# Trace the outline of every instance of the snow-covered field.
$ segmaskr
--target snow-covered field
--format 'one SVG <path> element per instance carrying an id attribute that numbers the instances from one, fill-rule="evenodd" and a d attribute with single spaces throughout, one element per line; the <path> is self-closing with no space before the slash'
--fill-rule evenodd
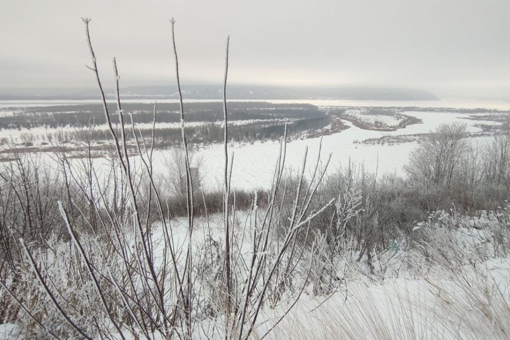
<path id="1" fill-rule="evenodd" d="M 396 145 L 368 145 L 359 143 L 366 139 L 413 134 L 426 133 L 436 129 L 440 124 L 455 122 L 465 122 L 468 126 L 468 131 L 473 132 L 482 131 L 476 125 L 479 121 L 466 119 L 469 115 L 449 111 L 439 112 L 420 111 L 416 110 L 401 112 L 419 119 L 424 123 L 411 125 L 395 131 L 377 131 L 360 129 L 347 121 L 343 123 L 351 127 L 342 132 L 315 138 L 299 139 L 289 142 L 286 147 L 285 165 L 290 174 L 302 166 L 306 151 L 308 156 L 307 165 L 307 173 L 311 172 L 319 156 L 324 166 L 329 156 L 332 156 L 328 168 L 328 173 L 333 173 L 351 163 L 371 173 L 376 173 L 380 176 L 387 174 L 403 174 L 403 166 L 407 163 L 410 152 L 416 148 L 417 143 L 404 143 Z M 232 179 L 232 187 L 238 189 L 252 190 L 258 188 L 268 188 L 271 184 L 280 151 L 279 141 L 269 141 L 250 144 L 230 143 L 229 155 L 234 157 L 234 165 Z M 203 188 L 210 191 L 219 189 L 223 186 L 224 148 L 222 144 L 213 144 L 200 147 L 195 153 L 194 157 L 201 164 L 196 164 L 199 169 Z M 172 152 L 168 150 L 156 150 L 154 154 L 155 170 L 164 173 Z M 44 133 L 43 129 L 39 129 L 36 133 Z M 97 162 L 103 161 L 98 158 Z"/>
<path id="2" fill-rule="evenodd" d="M 403 166 L 407 163 L 410 152 L 416 148 L 417 143 L 406 143 L 390 146 L 356 144 L 355 142 L 367 139 L 406 134 L 428 133 L 442 124 L 461 121 L 467 123 L 469 132 L 476 132 L 481 130 L 475 126 L 478 122 L 471 120 L 466 120 L 466 115 L 447 112 L 428 112 L 410 111 L 403 113 L 423 120 L 422 124 L 411 125 L 403 129 L 387 132 L 364 130 L 354 126 L 349 122 L 344 122 L 351 127 L 341 132 L 319 138 L 292 141 L 287 145 L 286 164 L 289 171 L 296 170 L 302 165 L 305 153 L 308 149 L 308 165 L 311 172 L 321 149 L 320 156 L 324 163 L 331 154 L 331 161 L 328 169 L 329 173 L 337 171 L 341 166 L 347 166 L 349 162 L 362 166 L 366 171 L 380 175 L 389 174 L 402 174 Z M 232 187 L 243 189 L 265 188 L 270 185 L 279 153 L 279 147 L 277 142 L 259 142 L 252 145 L 244 145 L 232 144 L 230 150 L 234 156 L 234 168 L 232 180 Z M 200 167 L 206 188 L 211 190 L 219 188 L 222 182 L 224 158 L 222 145 L 212 145 L 198 152 L 198 156 L 203 160 Z M 166 151 L 157 151 L 164 154 Z"/>
<path id="3" fill-rule="evenodd" d="M 407 163 L 410 152 L 416 148 L 417 142 L 402 143 L 395 145 L 361 144 L 363 140 L 391 136 L 410 135 L 430 132 L 445 123 L 460 122 L 466 123 L 470 132 L 480 132 L 480 128 L 475 126 L 481 122 L 471 119 L 466 119 L 477 115 L 453 112 L 457 109 L 474 108 L 483 108 L 479 111 L 494 109 L 510 110 L 510 102 L 444 101 L 408 102 L 350 101 L 328 100 L 290 101 L 275 100 L 271 103 L 302 103 L 316 105 L 323 109 L 343 107 L 347 105 L 356 105 L 362 109 L 352 110 L 361 113 L 364 107 L 412 107 L 412 109 L 400 113 L 420 119 L 423 123 L 410 125 L 395 131 L 376 131 L 362 129 L 347 121 L 343 121 L 349 128 L 341 132 L 314 138 L 296 139 L 286 145 L 285 165 L 289 173 L 295 172 L 303 163 L 306 152 L 307 154 L 307 172 L 311 172 L 319 156 L 324 167 L 327 159 L 331 157 L 327 172 L 332 173 L 349 164 L 353 164 L 379 176 L 386 174 L 403 174 L 403 166 Z M 234 158 L 232 182 L 232 188 L 251 190 L 258 188 L 268 188 L 271 184 L 280 149 L 278 141 L 243 143 L 229 143 L 229 154 Z M 223 144 L 213 144 L 200 147 L 195 153 L 194 159 L 200 163 L 193 165 L 199 167 L 202 185 L 204 190 L 216 190 L 222 187 L 223 179 L 224 153 Z M 22 139 L 30 134 L 40 136 L 60 129 L 37 128 L 29 130 L 0 130 L 0 138 L 11 139 Z M 0 108 L 29 106 L 60 105 L 91 103 L 91 101 L 10 102 L 0 102 Z M 154 157 L 156 171 L 165 172 L 172 150 L 155 150 Z M 177 124 L 170 124 L 161 123 L 156 128 L 177 127 Z M 425 109 L 430 107 L 445 108 L 444 111 L 430 111 Z M 394 123 L 391 116 L 383 116 L 378 119 L 390 120 L 386 123 Z M 233 124 L 248 124 L 250 121 L 238 121 Z M 140 124 L 141 128 L 149 128 L 151 124 Z M 73 128 L 61 128 L 60 130 L 69 131 Z M 190 126 L 203 123 L 186 123 Z M 103 162 L 101 158 L 95 162 Z M 378 117 L 368 117 L 373 120 Z M 35 141 L 34 147 L 38 145 Z"/>
<path id="4" fill-rule="evenodd" d="M 392 114 L 391 111 L 383 112 L 379 111 L 377 115 L 364 108 L 360 109 L 349 109 L 345 111 L 344 116 L 369 125 L 379 127 L 380 130 L 385 129 L 397 127 L 404 117 L 401 115 L 396 113 Z"/>
<path id="5" fill-rule="evenodd" d="M 410 152 L 416 148 L 416 142 L 393 145 L 369 145 L 358 143 L 368 139 L 389 136 L 409 135 L 430 132 L 442 124 L 460 121 L 466 123 L 470 132 L 482 131 L 476 125 L 481 122 L 466 119 L 471 115 L 451 112 L 457 109 L 467 108 L 500 109 L 510 110 L 510 103 L 494 102 L 489 103 L 444 101 L 418 102 L 394 102 L 312 100 L 297 102 L 316 105 L 324 109 L 354 105 L 361 107 L 412 107 L 414 109 L 400 113 L 423 120 L 421 124 L 410 125 L 405 128 L 394 131 L 375 131 L 358 128 L 348 121 L 343 122 L 351 128 L 341 132 L 322 137 L 294 140 L 287 145 L 285 163 L 289 172 L 295 171 L 302 165 L 306 152 L 308 152 L 308 171 L 311 171 L 319 156 L 323 163 L 331 156 L 328 172 L 332 173 L 351 163 L 367 171 L 381 176 L 385 174 L 402 174 L 403 166 L 407 163 Z M 232 188 L 249 190 L 259 188 L 269 188 L 280 150 L 278 141 L 269 141 L 250 144 L 231 143 L 229 153 L 234 156 L 234 164 L 232 182 Z M 221 188 L 223 182 L 224 148 L 220 143 L 201 147 L 196 153 L 202 183 L 204 190 L 216 190 Z M 28 130 L 0 130 L 0 138 L 15 139 L 31 133 L 38 136 L 57 131 L 40 128 Z M 171 153 L 167 150 L 155 150 L 155 169 L 164 172 Z M 22 106 L 24 102 L 0 102 L 0 107 Z M 435 107 L 445 107 L 444 112 L 432 111 L 420 111 L 420 107 L 424 108 Z M 67 105 L 75 103 L 69 101 L 45 103 L 51 105 Z M 176 127 L 177 124 L 158 124 L 157 128 Z M 26 103 L 26 105 L 43 106 L 43 102 Z M 274 103 L 293 103 L 288 101 L 270 101 Z M 150 127 L 148 123 L 139 127 Z M 250 123 L 241 121 L 234 124 Z M 191 126 L 198 123 L 186 123 Z M 73 128 L 62 128 L 67 131 Z M 391 120 L 392 117 L 382 117 Z"/>
<path id="6" fill-rule="evenodd" d="M 354 102 L 350 101 L 313 100 L 298 102 L 317 105 L 325 110 L 341 107 L 348 104 L 356 104 L 361 107 L 380 106 L 394 107 L 407 106 L 421 107 L 420 111 L 415 110 L 403 111 L 399 113 L 419 118 L 423 123 L 410 125 L 405 128 L 394 131 L 377 131 L 360 129 L 347 121 L 343 123 L 351 127 L 341 132 L 316 138 L 296 139 L 286 145 L 285 165 L 290 175 L 302 166 L 306 152 L 308 171 L 310 174 L 319 156 L 323 166 L 331 155 L 327 173 L 333 173 L 349 164 L 353 164 L 379 176 L 386 174 L 403 175 L 403 166 L 407 163 L 410 152 L 416 148 L 417 142 L 403 143 L 395 145 L 370 145 L 359 143 L 363 140 L 388 136 L 410 135 L 431 132 L 443 123 L 462 122 L 467 123 L 469 132 L 477 132 L 482 130 L 476 126 L 479 122 L 467 119 L 471 115 L 451 112 L 449 109 L 442 112 L 435 109 L 430 111 L 422 110 L 427 107 L 452 107 L 456 104 L 460 108 L 482 107 L 479 112 L 492 108 L 510 109 L 510 103 L 487 103 L 425 102 Z M 268 188 L 271 184 L 280 151 L 279 141 L 268 141 L 249 144 L 231 143 L 229 151 L 234 160 L 232 180 L 232 188 L 251 190 L 259 188 Z M 195 152 L 194 159 L 200 164 L 195 164 L 199 169 L 203 189 L 211 191 L 220 189 L 223 185 L 224 149 L 222 143 L 203 146 Z M 0 130 L 0 137 L 19 139 L 30 134 L 39 136 L 60 130 L 70 131 L 74 128 L 47 129 L 38 128 L 29 130 Z M 155 171 L 165 173 L 172 152 L 167 150 L 155 150 Z M 0 102 L 0 107 L 21 106 L 22 102 Z M 177 127 L 177 124 L 163 124 L 158 124 L 158 128 L 169 127 Z M 56 104 L 68 105 L 74 102 L 51 102 L 52 106 Z M 141 128 L 149 128 L 151 124 L 140 124 Z M 40 101 L 28 105 L 44 105 Z M 234 124 L 247 124 L 250 122 L 240 121 Z M 290 103 L 287 101 L 271 101 L 277 103 Z M 198 123 L 185 123 L 190 127 Z M 393 117 L 383 116 L 387 120 Z M 100 158 L 95 162 L 103 162 Z"/>
<path id="7" fill-rule="evenodd" d="M 342 288 L 326 299 L 313 297 L 311 292 L 304 292 L 296 307 L 271 335 L 271 339 L 471 339 L 508 339 L 509 321 L 492 314 L 510 307 L 508 296 L 510 289 L 510 266 L 508 258 L 494 259 L 489 256 L 469 257 L 474 249 L 491 249 L 491 220 L 486 218 L 481 222 L 473 219 L 473 223 L 488 223 L 482 228 L 468 230 L 460 228 L 439 241 L 458 239 L 458 250 L 465 251 L 467 262 L 456 268 L 454 263 L 437 268 L 432 264 L 401 271 L 400 267 L 412 255 L 396 248 L 385 261 L 380 263 L 382 274 L 376 279 L 363 276 L 363 269 L 349 267 L 357 264 L 346 259 Z M 311 173 L 318 158 L 323 166 L 331 155 L 328 172 L 332 173 L 352 162 L 379 176 L 386 174 L 403 174 L 403 167 L 408 161 L 409 155 L 417 146 L 416 142 L 393 145 L 371 145 L 356 143 L 370 138 L 425 133 L 435 129 L 442 124 L 461 121 L 467 124 L 469 132 L 478 132 L 477 121 L 468 119 L 466 114 L 453 113 L 447 109 L 443 112 L 420 111 L 418 107 L 401 113 L 421 119 L 422 123 L 408 126 L 404 129 L 388 132 L 363 130 L 346 121 L 347 130 L 319 138 L 299 139 L 289 142 L 286 147 L 285 162 L 288 172 L 295 173 L 301 168 L 306 152 L 308 156 L 306 173 Z M 279 142 L 269 141 L 250 144 L 231 143 L 229 151 L 233 157 L 232 187 L 240 189 L 251 190 L 258 188 L 268 188 L 271 184 L 280 150 Z M 220 143 L 199 148 L 193 155 L 201 174 L 201 182 L 206 190 L 221 190 L 224 173 L 224 148 Z M 209 221 L 197 219 L 196 240 L 204 239 L 209 232 L 221 238 L 222 216 L 212 216 Z M 188 234 L 185 220 L 175 220 L 173 228 L 175 242 L 184 248 Z M 154 154 L 156 172 L 164 173 L 172 151 L 156 150 Z M 17 328 L 13 324 L 0 325 L 0 339 L 11 339 Z M 322 107 L 344 106 L 345 102 L 309 101 Z M 208 338 L 207 327 L 205 323 L 196 338 Z M 485 108 L 510 109 L 510 105 L 498 103 Z M 420 102 L 421 107 L 437 106 L 444 107 L 435 102 Z M 271 321 L 277 311 L 266 311 L 264 318 Z M 248 241 L 240 251 L 249 252 L 251 245 Z M 380 102 L 368 102 L 365 106 L 381 106 Z M 419 276 L 423 270 L 432 281 Z M 481 107 L 473 104 L 458 107 Z M 99 165 L 106 160 L 94 159 Z M 156 241 L 161 230 L 155 230 Z M 263 333 L 265 325 L 261 324 L 259 330 Z M 394 107 L 396 103 L 382 103 Z M 451 255 L 445 249 L 445 258 Z M 411 106 L 408 102 L 401 106 Z"/>

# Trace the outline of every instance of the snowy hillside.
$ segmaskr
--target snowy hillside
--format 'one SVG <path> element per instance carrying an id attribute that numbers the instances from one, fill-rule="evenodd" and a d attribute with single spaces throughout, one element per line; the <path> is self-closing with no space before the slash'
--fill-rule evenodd
<path id="1" fill-rule="evenodd" d="M 0 313 L 0 336 L 6 339 L 57 338 L 164 339 L 168 338 L 223 339 L 506 339 L 510 331 L 510 247 L 508 195 L 510 140 L 504 129 L 509 112 L 486 109 L 468 109 L 390 106 L 398 115 L 415 118 L 415 124 L 401 126 L 399 116 L 365 114 L 371 106 L 347 107 L 330 101 L 308 109 L 327 117 L 334 110 L 345 110 L 358 120 L 371 119 L 396 128 L 392 132 L 363 128 L 345 119 L 342 130 L 332 131 L 332 124 L 319 130 L 326 133 L 299 133 L 285 143 L 274 140 L 257 141 L 229 140 L 227 153 L 231 162 L 231 184 L 226 186 L 225 145 L 218 143 L 197 143 L 186 156 L 178 146 L 150 149 L 145 143 L 125 144 L 117 134 L 109 144 L 94 139 L 60 140 L 43 151 L 41 140 L 29 136 L 42 133 L 40 129 L 5 129 L 0 183 L 1 215 L 0 251 L 2 256 L 0 300 L 5 307 Z M 9 150 L 8 139 L 18 138 L 24 142 Z M 237 120 L 231 126 L 250 125 L 251 121 Z M 263 127 L 274 120 L 256 119 Z M 372 142 L 392 137 L 393 143 Z M 191 121 L 190 126 L 204 125 Z"/>

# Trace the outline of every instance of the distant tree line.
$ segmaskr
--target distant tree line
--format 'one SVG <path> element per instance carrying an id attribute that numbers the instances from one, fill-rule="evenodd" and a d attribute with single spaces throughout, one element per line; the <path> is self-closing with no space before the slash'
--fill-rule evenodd
<path id="1" fill-rule="evenodd" d="M 72 141 L 90 143 L 105 142 L 110 139 L 109 132 L 103 129 L 90 129 L 86 128 L 77 130 L 60 130 L 52 131 L 41 135 L 25 133 L 21 134 L 21 142 L 25 143 L 31 143 L 37 141 L 43 141 L 47 143 L 60 142 L 67 143 Z M 230 135 L 230 141 L 245 143 L 250 143 L 255 141 L 276 140 L 282 137 L 286 123 L 282 122 L 268 123 L 266 122 L 262 123 L 254 122 L 250 124 L 238 125 L 233 125 L 229 127 Z M 136 129 L 137 137 L 145 139 L 148 144 L 154 143 L 154 147 L 161 148 L 178 145 L 182 139 L 180 128 L 161 128 L 153 130 L 149 127 Z M 198 144 L 219 143 L 223 141 L 223 127 L 219 124 L 207 123 L 202 125 L 185 127 L 185 131 L 190 144 Z M 304 119 L 287 123 L 287 135 L 290 137 L 297 136 L 308 131 L 319 129 L 329 124 L 329 116 Z M 128 128 L 125 133 L 129 141 L 134 139 L 132 130 Z M 153 135 L 153 141 L 151 139 Z"/>
<path id="2" fill-rule="evenodd" d="M 322 128 L 330 123 L 330 117 L 325 113 L 315 106 L 306 104 L 283 104 L 234 102 L 230 104 L 230 111 L 229 120 L 233 122 L 244 121 L 242 125 L 233 124 L 229 129 L 232 141 L 245 142 L 252 142 L 258 140 L 273 140 L 281 138 L 286 124 L 288 137 L 297 136 L 308 131 Z M 22 142 L 32 142 L 36 140 L 41 140 L 49 143 L 58 141 L 63 142 L 77 141 L 94 142 L 103 142 L 109 139 L 109 134 L 106 130 L 95 128 L 105 124 L 105 118 L 100 105 L 82 104 L 84 105 L 26 108 L 7 117 L 0 117 L 0 129 L 28 129 L 44 127 L 50 129 L 57 129 L 61 127 L 73 127 L 77 129 L 72 131 L 60 130 L 54 131 L 50 130 L 43 135 L 27 138 L 27 133 L 23 134 Z M 187 112 L 186 117 L 187 122 L 203 122 L 204 124 L 185 127 L 190 144 L 222 142 L 223 138 L 223 128 L 221 124 L 223 117 L 221 103 L 185 103 Z M 180 143 L 181 137 L 181 132 L 179 127 L 158 128 L 158 123 L 177 123 L 181 120 L 178 111 L 178 104 L 159 104 L 156 109 L 156 128 L 153 132 L 151 127 L 136 127 L 138 138 L 148 138 L 154 135 L 154 146 L 159 147 L 166 147 Z M 127 104 L 125 111 L 131 113 L 135 124 L 148 124 L 154 122 L 153 104 Z M 131 127 L 127 126 L 126 130 L 127 138 L 134 139 Z M 118 121 L 118 114 L 112 114 L 112 122 Z"/>
<path id="3" fill-rule="evenodd" d="M 30 107 L 22 108 L 12 114 L 0 118 L 0 128 L 4 129 L 13 128 L 29 128 L 42 127 L 55 128 L 63 126 L 80 127 L 86 126 L 101 125 L 106 124 L 102 106 L 93 104 L 40 107 Z M 316 106 L 305 104 L 283 104 L 234 102 L 229 104 L 230 114 L 229 120 L 233 121 L 244 120 L 283 119 L 287 118 L 300 119 L 321 117 L 325 115 Z M 211 102 L 213 103 L 185 103 L 187 122 L 209 122 L 222 121 L 223 115 L 221 103 Z M 136 123 L 151 123 L 153 119 L 153 112 L 154 104 L 128 104 L 124 106 L 125 113 L 131 113 Z M 157 123 L 176 123 L 180 121 L 178 104 L 172 103 L 157 104 Z M 111 103 L 112 121 L 119 120 L 115 108 Z"/>

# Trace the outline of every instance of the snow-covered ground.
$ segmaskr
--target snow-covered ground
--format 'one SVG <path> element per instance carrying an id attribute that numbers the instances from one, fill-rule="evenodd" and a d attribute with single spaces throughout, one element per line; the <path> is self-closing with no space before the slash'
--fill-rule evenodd
<path id="1" fill-rule="evenodd" d="M 394 145 L 368 145 L 357 143 L 369 138 L 424 133 L 434 130 L 441 124 L 461 121 L 467 124 L 469 132 L 476 132 L 482 130 L 476 126 L 480 122 L 466 119 L 470 115 L 451 112 L 455 110 L 446 109 L 442 112 L 434 111 L 420 111 L 419 107 L 434 107 L 477 108 L 482 107 L 486 109 L 497 108 L 510 109 L 510 103 L 450 102 L 439 101 L 423 102 L 378 102 L 368 101 L 311 100 L 296 102 L 313 104 L 325 108 L 338 107 L 347 105 L 399 107 L 413 107 L 413 109 L 401 113 L 421 119 L 423 123 L 411 125 L 396 131 L 374 131 L 361 129 L 345 121 L 350 128 L 341 132 L 322 137 L 297 140 L 288 143 L 285 161 L 288 171 L 292 172 L 299 168 L 303 162 L 306 150 L 308 150 L 308 172 L 312 171 L 319 154 L 323 165 L 331 154 L 331 161 L 328 168 L 328 172 L 336 172 L 340 167 L 353 163 L 369 172 L 380 175 L 389 174 L 402 174 L 403 167 L 407 162 L 410 153 L 416 146 L 417 142 Z M 231 143 L 229 153 L 234 156 L 234 164 L 232 182 L 233 188 L 242 189 L 266 188 L 270 186 L 280 150 L 278 141 L 269 141 L 250 144 Z M 202 184 L 206 190 L 216 190 L 221 187 L 223 182 L 224 150 L 222 144 L 213 144 L 201 148 L 196 155 L 196 159 L 200 160 L 199 166 L 201 174 Z M 43 128 L 27 130 L 0 130 L 0 138 L 20 138 L 29 134 L 40 136 L 51 131 Z M 154 157 L 157 171 L 164 172 L 170 152 L 166 150 L 157 150 Z M 20 105 L 24 102 L 0 102 L 0 107 Z M 158 124 L 158 128 L 175 127 L 178 124 Z M 73 102 L 64 101 L 51 104 L 69 104 Z M 276 103 L 293 103 L 288 101 L 270 101 Z M 45 103 L 37 102 L 29 105 L 42 105 Z M 193 126 L 197 123 L 185 123 L 189 126 Z M 150 123 L 139 127 L 150 127 Z M 382 116 L 391 120 L 391 116 Z M 234 124 L 243 124 L 243 122 L 234 122 Z M 62 128 L 67 131 L 74 128 Z"/>
<path id="2" fill-rule="evenodd" d="M 468 126 L 468 131 L 476 132 L 481 130 L 475 126 L 477 121 L 463 119 L 466 115 L 444 112 L 426 112 L 411 111 L 403 113 L 423 120 L 423 124 L 417 124 L 395 131 L 387 132 L 364 130 L 354 126 L 349 122 L 344 122 L 351 127 L 341 132 L 319 138 L 291 141 L 287 146 L 287 152 L 285 160 L 289 171 L 296 170 L 302 165 L 306 150 L 308 150 L 308 171 L 311 172 L 320 153 L 323 164 L 331 154 L 331 161 L 327 171 L 335 172 L 342 166 L 346 166 L 350 162 L 363 167 L 366 171 L 380 175 L 387 174 L 402 174 L 403 166 L 407 163 L 410 152 L 416 148 L 417 143 L 405 143 L 397 145 L 367 145 L 354 143 L 365 139 L 408 134 L 425 133 L 435 129 L 442 124 L 459 121 L 465 122 Z M 240 189 L 266 188 L 270 185 L 279 153 L 279 147 L 277 142 L 260 142 L 250 145 L 233 144 L 229 150 L 234 156 L 234 168 L 232 180 L 232 186 Z M 206 189 L 212 190 L 221 187 L 223 176 L 224 154 L 223 145 L 211 145 L 197 153 L 202 162 L 200 169 Z M 157 151 L 163 154 L 166 151 Z"/>
<path id="3" fill-rule="evenodd" d="M 492 234 L 496 221 L 496 216 L 483 215 L 478 218 L 465 218 L 461 224 L 473 225 L 478 228 L 449 228 L 431 223 L 429 233 L 438 236 L 436 240 L 440 244 L 430 244 L 428 251 L 424 251 L 430 258 L 406 250 L 392 249 L 374 266 L 375 274 L 364 274 L 363 265 L 355 261 L 355 257 L 344 259 L 343 270 L 338 268 L 338 275 L 342 275 L 339 287 L 330 295 L 315 295 L 310 287 L 305 288 L 295 307 L 270 335 L 269 339 L 444 339 L 508 339 L 509 319 L 510 263 L 507 258 L 486 257 L 493 249 L 495 238 Z M 213 215 L 208 218 L 197 218 L 193 232 L 198 258 L 210 234 L 217 241 L 222 242 L 222 215 Z M 268 331 L 289 306 L 286 302 L 274 308 L 264 308 L 253 339 L 257 339 Z M 172 237 L 176 247 L 185 253 L 189 231 L 185 217 L 172 222 Z M 194 339 L 222 339 L 221 326 L 206 318 L 195 331 Z M 163 233 L 159 226 L 154 230 L 155 260 L 163 258 Z M 0 325 L 0 339 L 15 339 L 17 328 L 12 324 Z M 236 250 L 247 258 L 251 255 L 252 241 L 248 235 Z M 241 228 L 250 217 L 249 213 L 240 212 L 238 216 Z M 444 214 L 441 218 L 447 224 L 454 217 Z M 441 246 L 435 258 L 433 253 L 437 246 Z M 418 228 L 427 229 L 424 223 Z M 416 261 L 416 266 L 408 265 Z M 466 258 L 459 257 L 464 253 Z M 126 237 L 131 238 L 128 231 Z M 136 338 L 127 336 L 129 340 Z"/>
<path id="4" fill-rule="evenodd" d="M 397 113 L 391 114 L 391 111 L 385 112 L 385 114 L 372 114 L 371 111 L 364 108 L 359 109 L 349 109 L 345 111 L 344 115 L 350 118 L 363 123 L 379 127 L 379 129 L 388 128 L 398 127 L 400 122 L 402 122 L 405 117 Z"/>
<path id="5" fill-rule="evenodd" d="M 510 303 L 490 298 L 499 297 L 500 292 L 506 298 L 510 289 L 510 267 L 508 259 L 488 259 L 474 263 L 474 267 L 461 268 L 465 276 L 449 276 L 452 272 L 435 273 L 437 280 L 428 281 L 422 277 L 416 278 L 404 272 L 395 276 L 382 277 L 379 281 L 372 281 L 359 277 L 345 277 L 344 287 L 324 302 L 323 297 L 315 298 L 306 291 L 295 308 L 284 322 L 277 327 L 270 339 L 335 339 L 340 338 L 363 339 L 419 339 L 504 338 L 509 335 L 500 331 L 508 328 L 508 320 L 500 320 L 497 315 L 489 315 L 500 308 L 493 303 L 503 303 L 502 308 L 508 308 Z M 363 130 L 346 121 L 350 128 L 341 132 L 319 138 L 295 140 L 287 144 L 285 162 L 289 172 L 297 172 L 302 165 L 305 154 L 308 149 L 307 173 L 311 172 L 319 156 L 322 167 L 331 154 L 330 173 L 351 162 L 363 166 L 365 170 L 379 175 L 396 173 L 402 174 L 410 152 L 416 148 L 416 142 L 393 145 L 369 145 L 354 143 L 366 139 L 428 132 L 445 123 L 461 121 L 467 124 L 470 132 L 480 131 L 475 120 L 466 120 L 467 116 L 458 113 L 421 111 L 417 108 L 401 113 L 421 119 L 423 123 L 408 126 L 404 129 L 388 132 Z M 229 151 L 234 160 L 232 182 L 234 188 L 250 190 L 261 187 L 270 187 L 281 146 L 276 141 L 246 144 L 231 143 Z M 208 191 L 222 188 L 224 172 L 224 150 L 222 144 L 213 144 L 197 150 L 193 158 L 199 162 L 202 184 Z M 209 231 L 220 239 L 222 222 L 221 216 L 214 216 L 208 221 L 197 220 L 196 240 L 204 239 Z M 173 230 L 176 244 L 184 246 L 188 235 L 185 221 L 178 220 L 173 222 Z M 154 154 L 156 172 L 164 173 L 171 150 L 157 150 Z M 0 325 L 0 339 L 10 339 L 16 328 L 13 324 Z M 484 240 L 476 229 L 473 233 L 460 229 L 453 232 Z M 348 105 L 344 102 L 321 101 L 322 106 Z M 267 311 L 264 319 L 269 320 L 275 315 L 273 311 Z M 162 230 L 155 230 L 154 240 L 161 239 L 158 235 Z M 399 253 L 394 259 L 401 259 L 409 254 Z M 376 106 L 381 103 L 368 102 L 365 106 Z M 488 243 L 478 243 L 475 247 L 486 247 Z M 437 103 L 421 102 L 422 107 Z M 250 250 L 250 243 L 245 243 L 243 249 Z M 94 159 L 99 164 L 106 161 L 102 159 Z M 306 103 L 319 104 L 316 100 Z M 486 295 L 485 289 L 493 294 Z"/>

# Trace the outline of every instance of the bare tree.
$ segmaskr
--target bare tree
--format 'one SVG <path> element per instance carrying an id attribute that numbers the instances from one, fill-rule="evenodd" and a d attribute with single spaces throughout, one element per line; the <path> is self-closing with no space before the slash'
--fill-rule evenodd
<path id="1" fill-rule="evenodd" d="M 510 189 L 510 133 L 508 131 L 502 134 L 494 136 L 494 138 L 488 142 L 484 149 L 483 164 L 484 177 L 488 183 L 496 185 L 503 185 Z"/>
<path id="2" fill-rule="evenodd" d="M 168 153 L 166 153 L 164 158 L 165 172 L 163 185 L 168 188 L 170 195 L 184 197 L 186 194 L 186 174 L 185 161 L 186 157 L 184 151 L 180 148 L 171 148 Z M 191 173 L 193 180 L 193 185 L 192 189 L 194 194 L 197 195 L 201 187 L 203 173 L 202 172 L 202 158 L 197 153 L 192 150 L 187 150 L 191 168 Z"/>
<path id="3" fill-rule="evenodd" d="M 465 138 L 467 135 L 467 124 L 455 123 L 441 125 L 433 132 L 429 134 L 416 150 L 411 153 L 410 158 L 409 165 L 405 168 L 408 175 L 414 182 L 422 184 L 429 188 L 434 186 L 451 187 L 456 171 L 462 158 L 466 156 L 469 145 Z"/>

